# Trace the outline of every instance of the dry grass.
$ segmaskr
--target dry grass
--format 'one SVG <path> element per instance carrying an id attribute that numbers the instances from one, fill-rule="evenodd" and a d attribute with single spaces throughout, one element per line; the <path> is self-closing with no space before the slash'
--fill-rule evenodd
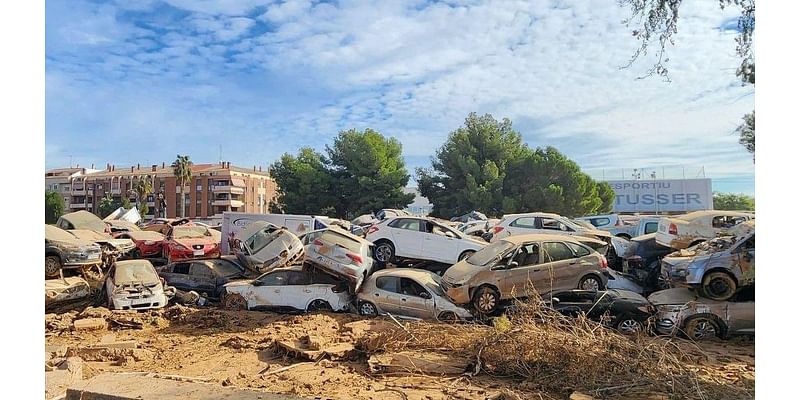
<path id="1" fill-rule="evenodd" d="M 362 348 L 369 353 L 408 350 L 434 351 L 466 357 L 476 361 L 471 368 L 473 373 L 484 373 L 523 380 L 526 387 L 550 393 L 560 393 L 567 396 L 573 391 L 580 391 L 600 397 L 644 398 L 653 393 L 665 394 L 672 398 L 715 399 L 754 398 L 752 384 L 735 384 L 699 375 L 692 366 L 690 358 L 671 340 L 654 340 L 650 338 L 627 338 L 584 318 L 568 318 L 548 308 L 539 299 L 518 304 L 516 311 L 508 315 L 505 321 L 502 316 L 494 327 L 481 325 L 448 325 L 421 322 L 405 324 L 407 331 L 400 329 L 382 332 L 362 343 Z"/>

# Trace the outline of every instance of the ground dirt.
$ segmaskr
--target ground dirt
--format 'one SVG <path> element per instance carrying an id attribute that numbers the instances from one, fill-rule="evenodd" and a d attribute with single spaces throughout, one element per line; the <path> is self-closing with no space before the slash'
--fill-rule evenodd
<path id="1" fill-rule="evenodd" d="M 83 369 L 84 379 L 105 372 L 128 372 L 139 371 L 196 378 L 220 385 L 250 388 L 316 399 L 558 399 L 567 398 L 572 391 L 569 387 L 560 393 L 548 393 L 535 390 L 529 381 L 480 373 L 473 377 L 458 375 L 439 376 L 418 373 L 384 374 L 371 371 L 364 351 L 370 329 L 400 329 L 395 321 L 378 319 L 367 321 L 356 315 L 319 312 L 305 315 L 287 315 L 264 312 L 236 312 L 212 308 L 194 308 L 171 306 L 163 310 L 120 314 L 97 308 L 84 309 L 85 304 L 72 309 L 64 308 L 45 316 L 45 344 L 50 345 L 66 345 L 73 350 L 97 344 L 111 332 L 116 341 L 135 340 L 139 348 L 111 351 L 86 357 Z M 660 341 L 673 340 L 686 354 L 685 363 L 701 377 L 720 384 L 745 388 L 740 398 L 752 398 L 755 379 L 754 343 L 750 340 L 718 341 L 700 344 L 675 339 L 654 338 L 646 340 Z M 339 344 L 355 344 L 355 350 L 313 361 L 282 351 L 277 341 L 298 343 L 312 350 Z M 77 332 L 71 328 L 71 321 L 82 316 L 108 318 L 109 329 Z M 644 398 L 641 393 L 634 395 L 612 390 L 586 394 L 601 398 Z M 286 371 L 279 369 L 298 363 L 303 363 Z M 669 398 L 648 393 L 647 398 Z"/>

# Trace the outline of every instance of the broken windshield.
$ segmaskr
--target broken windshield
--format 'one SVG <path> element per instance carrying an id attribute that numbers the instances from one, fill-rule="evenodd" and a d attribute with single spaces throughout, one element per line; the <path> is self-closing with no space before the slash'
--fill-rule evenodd
<path id="1" fill-rule="evenodd" d="M 271 242 L 272 242 L 279 231 L 279 229 L 273 226 L 269 226 L 254 234 L 254 235 L 247 239 L 246 244 L 253 254 L 257 253 L 265 247 Z"/>
<path id="2" fill-rule="evenodd" d="M 487 265 L 493 261 L 498 259 L 515 247 L 512 243 L 502 240 L 491 244 L 478 251 L 465 260 L 470 264 L 478 266 L 483 266 Z"/>

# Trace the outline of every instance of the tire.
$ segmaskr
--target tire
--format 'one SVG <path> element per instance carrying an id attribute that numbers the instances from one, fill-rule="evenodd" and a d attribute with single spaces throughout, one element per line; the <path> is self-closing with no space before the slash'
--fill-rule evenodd
<path id="1" fill-rule="evenodd" d="M 440 314 L 437 318 L 439 321 L 447 323 L 453 323 L 458 322 L 458 318 L 454 312 L 449 311 L 445 311 Z"/>
<path id="2" fill-rule="evenodd" d="M 487 286 L 482 286 L 474 293 L 472 303 L 473 306 L 478 313 L 485 315 L 489 315 L 493 313 L 498 309 L 500 301 L 500 294 L 494 289 Z"/>
<path id="3" fill-rule="evenodd" d="M 378 315 L 377 308 L 373 303 L 367 301 L 359 302 L 358 313 L 363 316 L 374 317 Z"/>
<path id="4" fill-rule="evenodd" d="M 247 310 L 247 303 L 243 296 L 234 293 L 230 294 L 225 294 L 223 301 L 224 308 L 232 310 Z"/>
<path id="5" fill-rule="evenodd" d="M 395 248 L 392 243 L 386 241 L 378 243 L 374 250 L 374 258 L 379 264 L 384 265 L 393 261 L 395 256 Z"/>
<path id="6" fill-rule="evenodd" d="M 475 253 L 475 251 L 469 250 L 462 252 L 461 254 L 458 258 L 458 261 L 460 261 L 464 260 L 469 257 L 473 254 Z"/>
<path id="7" fill-rule="evenodd" d="M 722 325 L 718 319 L 712 315 L 701 314 L 688 318 L 684 325 L 683 332 L 688 338 L 696 341 L 707 340 L 715 337 L 722 338 L 724 334 Z"/>
<path id="8" fill-rule="evenodd" d="M 141 259 L 142 257 L 140 252 L 138 248 L 136 248 L 129 253 L 129 258 L 132 259 Z"/>
<path id="9" fill-rule="evenodd" d="M 62 266 L 59 256 L 45 256 L 45 276 L 48 278 L 55 278 L 59 277 Z"/>
<path id="10" fill-rule="evenodd" d="M 318 300 L 314 300 L 308 305 L 307 310 L 307 312 L 322 311 L 332 311 L 332 307 L 331 306 L 328 302 L 323 300 L 317 299 Z"/>
<path id="11" fill-rule="evenodd" d="M 731 298 L 736 292 L 737 284 L 735 279 L 725 272 L 718 271 L 705 274 L 703 279 L 701 289 L 701 293 L 706 297 L 713 300 L 721 301 L 725 301 Z"/>
<path id="12" fill-rule="evenodd" d="M 578 289 L 585 290 L 593 290 L 595 291 L 604 290 L 604 286 L 602 280 L 594 274 L 590 274 L 585 276 L 580 280 L 578 285 Z"/>
<path id="13" fill-rule="evenodd" d="M 641 321 L 625 316 L 618 319 L 615 329 L 616 327 L 617 331 L 624 335 L 636 335 L 644 331 L 644 327 Z"/>

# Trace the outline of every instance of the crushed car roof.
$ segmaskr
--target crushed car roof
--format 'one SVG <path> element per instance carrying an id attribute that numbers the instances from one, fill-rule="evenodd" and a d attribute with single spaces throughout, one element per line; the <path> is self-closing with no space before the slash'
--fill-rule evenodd
<path id="1" fill-rule="evenodd" d="M 517 245 L 527 242 L 536 241 L 562 241 L 575 242 L 597 240 L 592 238 L 580 237 L 579 239 L 571 235 L 553 234 L 524 234 L 520 235 L 514 235 L 502 238 L 501 240 L 507 241 Z M 607 243 L 603 242 L 601 243 L 605 244 Z"/>
<path id="2" fill-rule="evenodd" d="M 106 225 L 99 217 L 85 210 L 81 210 L 75 212 L 62 215 L 61 218 L 62 218 L 70 223 L 77 229 L 90 229 L 94 231 L 101 232 L 105 231 Z"/>

